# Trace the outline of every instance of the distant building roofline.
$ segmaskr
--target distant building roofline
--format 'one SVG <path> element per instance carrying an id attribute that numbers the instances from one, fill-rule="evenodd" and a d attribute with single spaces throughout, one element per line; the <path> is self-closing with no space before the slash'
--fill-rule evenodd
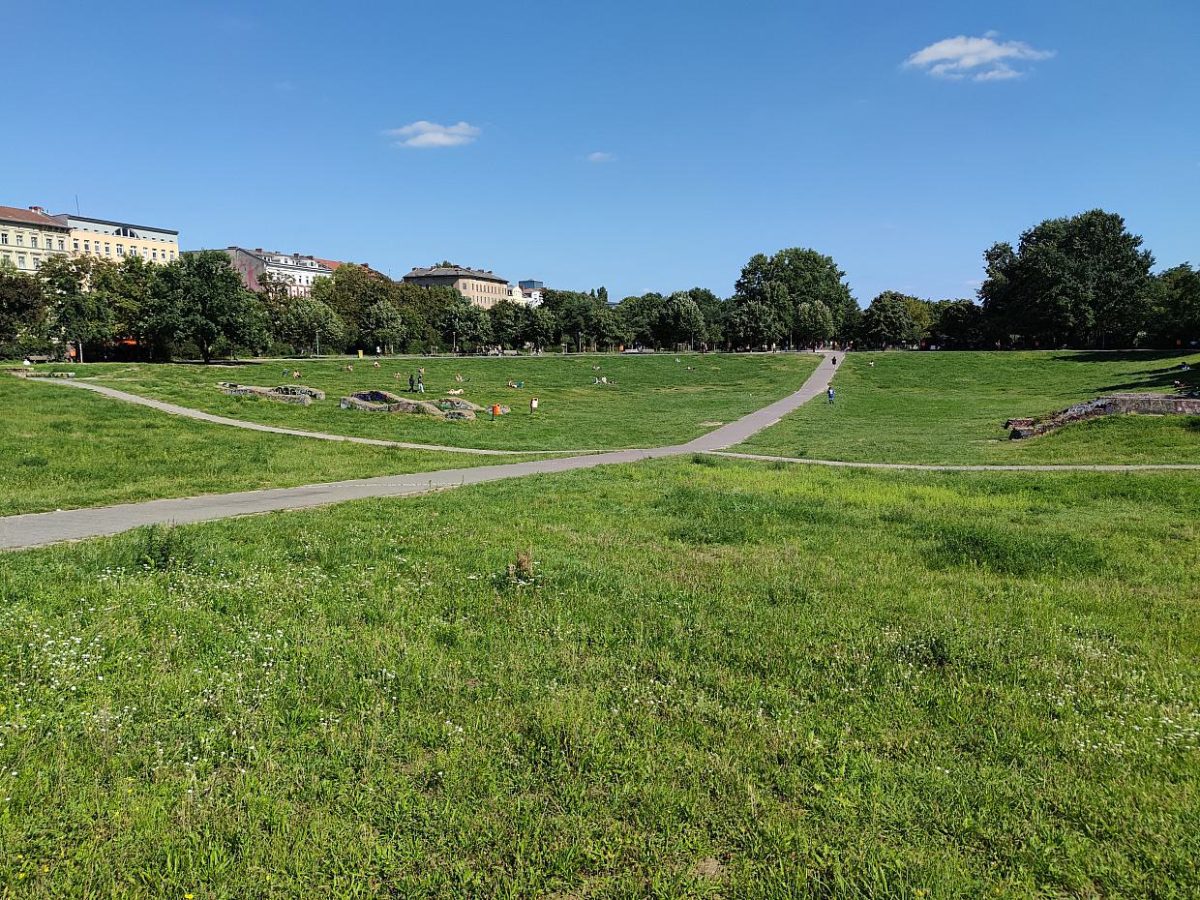
<path id="1" fill-rule="evenodd" d="M 508 280 L 490 271 L 455 266 L 453 267 L 442 267 L 414 268 L 402 278 L 406 279 L 424 277 L 467 277 L 499 283 L 508 284 Z"/>
<path id="2" fill-rule="evenodd" d="M 117 227 L 122 227 L 178 235 L 177 230 L 117 221 L 96 218 L 67 213 L 56 214 L 55 218 L 68 221 L 68 226 L 71 220 L 95 223 Z"/>

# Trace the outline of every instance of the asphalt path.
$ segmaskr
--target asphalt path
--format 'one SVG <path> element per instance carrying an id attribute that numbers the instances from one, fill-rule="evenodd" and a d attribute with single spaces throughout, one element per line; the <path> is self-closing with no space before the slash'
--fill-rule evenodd
<path id="1" fill-rule="evenodd" d="M 28 514 L 0 518 L 0 549 L 25 549 L 123 532 L 140 526 L 194 523 L 269 512 L 316 507 L 369 498 L 411 496 L 473 484 L 702 452 L 718 451 L 739 444 L 815 397 L 822 395 L 843 356 L 827 352 L 814 372 L 795 393 L 686 443 L 653 449 L 613 451 L 489 466 L 352 480 L 295 487 L 158 500 L 103 507 Z M 115 399 L 135 398 L 136 402 L 167 412 L 211 422 L 263 431 L 346 441 L 346 436 L 325 435 L 246 423 L 126 394 Z M 62 382 L 117 396 L 125 393 L 85 382 Z M 400 445 L 425 449 L 447 450 L 452 448 Z M 350 439 L 370 443 L 387 443 L 365 439 Z M 493 454 L 503 451 L 470 451 Z"/>

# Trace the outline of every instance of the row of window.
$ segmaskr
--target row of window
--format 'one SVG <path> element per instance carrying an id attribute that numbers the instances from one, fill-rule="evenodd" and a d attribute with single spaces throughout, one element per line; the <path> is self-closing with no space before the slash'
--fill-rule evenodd
<path id="1" fill-rule="evenodd" d="M 477 293 L 503 294 L 507 294 L 507 285 L 503 285 L 487 282 L 475 282 L 467 281 L 467 288 Z"/>
<path id="2" fill-rule="evenodd" d="M 129 246 L 129 256 L 142 256 L 153 261 L 174 261 L 176 257 L 175 251 L 163 249 L 161 253 L 157 248 L 152 248 L 148 251 L 136 246 Z M 113 253 L 113 245 L 109 242 L 93 241 L 85 239 L 82 243 L 82 252 L 91 255 L 111 257 Z M 117 257 L 125 257 L 127 252 L 124 244 L 118 242 L 115 246 Z M 80 239 L 73 239 L 73 252 L 80 253 Z"/>
<path id="3" fill-rule="evenodd" d="M 41 239 L 41 246 L 48 250 L 53 250 L 53 238 L 46 236 Z M 15 234 L 15 246 L 24 246 L 25 235 L 22 231 Z M 30 236 L 30 241 L 29 245 L 31 249 L 39 249 L 39 236 L 35 234 Z M 9 245 L 10 241 L 8 232 L 0 232 L 0 245 Z M 59 251 L 65 251 L 65 238 L 59 238 L 57 242 Z"/>
<path id="4" fill-rule="evenodd" d="M 17 268 L 22 270 L 28 268 L 27 261 L 27 257 L 23 252 L 16 255 L 16 264 Z M 13 257 L 10 252 L 2 252 L 0 258 L 6 263 L 13 263 Z M 35 270 L 40 267 L 40 259 L 34 258 L 34 267 Z"/>

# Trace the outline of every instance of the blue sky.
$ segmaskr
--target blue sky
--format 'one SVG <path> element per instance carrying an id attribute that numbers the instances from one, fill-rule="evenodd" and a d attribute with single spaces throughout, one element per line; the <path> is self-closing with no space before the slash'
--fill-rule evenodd
<path id="1" fill-rule="evenodd" d="M 78 201 L 84 214 L 178 228 L 184 249 L 242 244 L 370 263 L 394 276 L 444 258 L 566 288 L 608 287 L 612 296 L 702 285 L 726 296 L 751 253 L 808 245 L 836 258 L 861 304 L 889 287 L 935 298 L 973 295 L 985 248 L 1046 218 L 1099 207 L 1122 213 L 1164 266 L 1200 258 L 1199 4 L 1191 0 L 1039 2 L 785 2 L 433 3 L 117 3 L 8 4 L 4 14 L 9 103 L 0 133 L 0 203 L 66 211 Z"/>

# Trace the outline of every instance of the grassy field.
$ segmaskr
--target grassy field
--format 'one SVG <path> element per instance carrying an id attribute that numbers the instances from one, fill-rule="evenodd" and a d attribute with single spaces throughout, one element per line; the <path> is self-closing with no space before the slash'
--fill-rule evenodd
<path id="1" fill-rule="evenodd" d="M 250 364 L 231 368 L 178 365 L 91 365 L 70 367 L 80 375 L 123 390 L 219 414 L 275 425 L 334 433 L 443 445 L 499 449 L 556 450 L 654 447 L 689 440 L 797 390 L 818 363 L 815 355 L 657 355 L 639 356 L 387 359 L 377 371 L 369 360 Z M 432 399 L 461 387 L 465 398 L 485 407 L 496 401 L 512 407 L 514 414 L 497 421 L 449 422 L 413 415 L 376 415 L 339 409 L 337 398 L 357 390 L 378 389 L 407 392 L 407 375 L 424 366 L 428 398 Z M 301 371 L 303 384 L 325 390 L 329 399 L 306 408 L 222 395 L 215 385 L 220 380 L 272 386 L 292 380 L 283 376 L 284 369 Z M 533 418 L 527 413 L 531 396 L 540 398 L 540 410 Z M 509 381 L 525 383 L 519 390 L 505 387 Z M 608 385 L 593 385 L 598 376 L 610 379 Z"/>
<path id="2" fill-rule="evenodd" d="M 0 752 L 0 896 L 178 897 L 391 896 L 399 897 L 1194 896 L 1200 893 L 1200 566 L 1200 489 L 1193 475 L 970 475 L 813 471 L 700 457 L 505 482 L 402 502 L 382 501 L 113 538 L 5 556 L 0 584 Z"/>
<path id="3" fill-rule="evenodd" d="M 1073 425 L 1055 433 L 1023 441 L 1010 441 L 1002 425 L 1009 418 L 1049 413 L 1107 393 L 1149 390 L 1170 391 L 1173 379 L 1199 383 L 1200 356 L 1153 353 L 896 353 L 849 353 L 835 378 L 836 404 L 811 403 L 737 449 L 760 453 L 826 459 L 965 464 L 1200 462 L 1200 417 L 1120 416 Z M 1194 367 L 1190 373 L 1180 373 L 1175 367 L 1185 359 Z"/>
<path id="4" fill-rule="evenodd" d="M 0 375 L 0 515 L 85 507 L 158 498 L 264 488 L 515 461 L 521 457 L 491 457 L 382 448 L 250 432 L 188 420 L 72 389 Z"/>

